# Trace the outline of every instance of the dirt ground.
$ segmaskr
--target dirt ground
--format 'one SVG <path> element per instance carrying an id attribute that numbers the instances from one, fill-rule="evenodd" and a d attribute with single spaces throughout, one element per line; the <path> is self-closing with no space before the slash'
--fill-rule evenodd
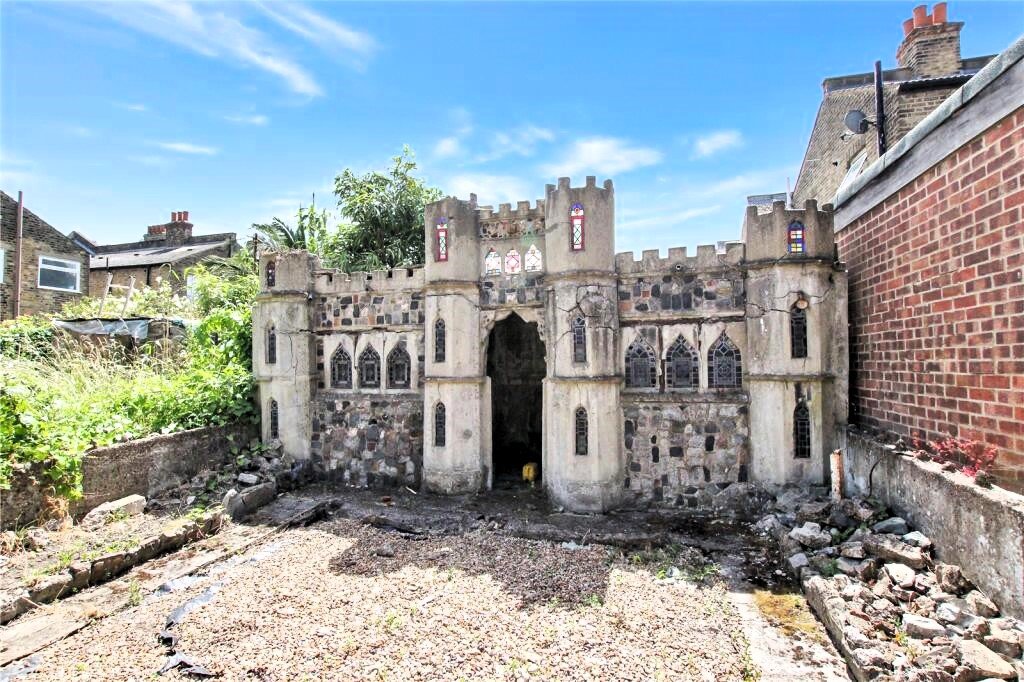
<path id="1" fill-rule="evenodd" d="M 149 680 L 168 663 L 171 651 L 225 680 L 720 680 L 847 679 L 843 666 L 820 631 L 792 631 L 760 615 L 744 570 L 745 555 L 720 536 L 705 538 L 704 547 L 681 538 L 662 547 L 619 547 L 513 536 L 508 529 L 549 525 L 567 531 L 596 523 L 586 517 L 551 516 L 539 506 L 532 510 L 538 523 L 479 512 L 472 502 L 433 516 L 434 525 L 449 526 L 444 533 L 409 527 L 415 510 L 431 507 L 425 500 L 399 500 L 397 505 L 371 504 L 367 495 L 320 522 L 279 533 L 239 555 L 143 596 L 139 601 L 34 654 L 28 680 Z M 194 679 L 184 672 L 189 662 L 165 672 L 165 679 Z M 614 535 L 628 519 L 606 519 L 604 533 Z"/>

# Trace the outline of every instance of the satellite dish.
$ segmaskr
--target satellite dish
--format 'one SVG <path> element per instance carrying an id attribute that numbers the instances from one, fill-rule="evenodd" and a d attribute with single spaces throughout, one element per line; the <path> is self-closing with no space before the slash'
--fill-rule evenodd
<path id="1" fill-rule="evenodd" d="M 866 133 L 872 123 L 861 110 L 849 110 L 845 116 L 844 121 L 845 126 L 851 133 L 858 134 L 862 134 Z"/>

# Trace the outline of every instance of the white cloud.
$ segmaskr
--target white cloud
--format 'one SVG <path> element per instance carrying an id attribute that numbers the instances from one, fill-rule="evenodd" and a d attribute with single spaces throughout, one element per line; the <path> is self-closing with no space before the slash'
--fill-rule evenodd
<path id="1" fill-rule="evenodd" d="M 127 110 L 137 112 L 143 112 L 148 111 L 148 107 L 144 104 L 138 103 L 115 103 L 115 106 Z"/>
<path id="2" fill-rule="evenodd" d="M 488 151 L 476 157 L 475 161 L 481 163 L 497 160 L 512 155 L 527 157 L 534 154 L 539 142 L 552 142 L 555 138 L 555 133 L 549 129 L 540 127 L 531 124 L 527 124 L 507 132 L 497 132 L 492 135 Z"/>
<path id="3" fill-rule="evenodd" d="M 252 125 L 261 126 L 265 125 L 269 122 L 269 118 L 264 115 L 257 114 L 253 115 L 239 115 L 225 116 L 224 119 L 228 122 L 245 125 Z"/>
<path id="4" fill-rule="evenodd" d="M 697 137 L 693 145 L 693 149 L 692 158 L 706 158 L 714 155 L 722 151 L 742 146 L 744 141 L 741 133 L 737 130 L 719 130 Z"/>
<path id="5" fill-rule="evenodd" d="M 180 0 L 164 2 L 148 0 L 135 2 L 108 2 L 87 6 L 126 26 L 213 59 L 224 59 L 263 70 L 282 79 L 293 92 L 311 97 L 323 94 L 322 89 L 309 72 L 296 62 L 262 32 L 243 23 L 239 18 L 228 14 L 229 5 L 184 2 Z"/>
<path id="6" fill-rule="evenodd" d="M 179 153 L 199 155 L 213 155 L 217 154 L 219 150 L 213 147 L 194 144 L 186 142 L 157 142 L 155 145 L 165 150 Z"/>
<path id="7" fill-rule="evenodd" d="M 651 215 L 645 215 L 619 221 L 617 225 L 617 230 L 627 231 L 648 228 L 670 228 L 692 219 L 716 213 L 722 208 L 719 204 L 709 206 L 686 208 L 661 212 Z"/>
<path id="8" fill-rule="evenodd" d="M 327 53 L 346 54 L 353 58 L 355 65 L 362 66 L 364 59 L 372 55 L 377 49 L 377 43 L 370 34 L 357 30 L 327 17 L 297 3 L 289 2 L 276 2 L 272 3 L 257 3 L 267 16 L 283 27 L 319 47 Z"/>
<path id="9" fill-rule="evenodd" d="M 11 154 L 5 151 L 0 151 L 0 187 L 7 189 L 9 194 L 16 197 L 16 191 L 34 185 L 44 179 L 35 169 L 35 164 L 28 160 Z"/>
<path id="10" fill-rule="evenodd" d="M 433 150 L 433 154 L 438 158 L 445 158 L 459 155 L 462 151 L 460 139 L 454 136 L 443 138 L 436 143 Z"/>
<path id="11" fill-rule="evenodd" d="M 164 167 L 170 165 L 170 160 L 165 157 L 157 155 L 138 155 L 134 156 L 129 156 L 127 160 L 143 165 L 153 167 Z"/>
<path id="12" fill-rule="evenodd" d="M 483 205 L 515 202 L 530 199 L 533 195 L 529 184 L 520 178 L 508 175 L 474 174 L 460 174 L 452 177 L 442 184 L 446 192 L 464 200 L 468 200 L 471 193 L 477 194 L 479 204 Z"/>
<path id="13" fill-rule="evenodd" d="M 608 176 L 627 172 L 639 168 L 658 164 L 664 158 L 661 152 L 653 148 L 632 146 L 625 140 L 609 137 L 593 137 L 575 141 L 561 160 L 542 166 L 541 171 L 547 176 L 570 176 L 584 174 L 599 174 Z"/>

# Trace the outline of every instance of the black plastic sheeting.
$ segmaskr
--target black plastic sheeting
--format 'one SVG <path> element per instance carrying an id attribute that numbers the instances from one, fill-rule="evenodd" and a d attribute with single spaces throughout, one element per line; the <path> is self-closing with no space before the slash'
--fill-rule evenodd
<path id="1" fill-rule="evenodd" d="M 132 318 L 103 319 L 99 318 L 67 320 L 53 320 L 54 327 L 75 335 L 87 336 L 129 337 L 138 341 L 143 341 L 149 339 L 151 322 L 159 322 L 161 329 L 161 338 L 179 338 L 184 336 L 186 332 L 186 321 L 178 319 L 172 319 L 142 317 Z"/>

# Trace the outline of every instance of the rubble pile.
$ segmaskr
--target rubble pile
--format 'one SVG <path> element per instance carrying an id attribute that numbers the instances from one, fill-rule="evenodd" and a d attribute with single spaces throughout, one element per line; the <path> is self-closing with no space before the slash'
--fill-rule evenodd
<path id="1" fill-rule="evenodd" d="M 894 679 L 922 682 L 966 682 L 995 679 L 1024 680 L 1024 622 L 1002 615 L 995 604 L 971 584 L 958 566 L 934 561 L 931 539 L 909 527 L 905 519 L 889 515 L 883 506 L 870 499 L 852 498 L 834 502 L 796 490 L 786 490 L 775 500 L 775 511 L 763 517 L 756 526 L 760 532 L 775 537 L 790 569 L 801 582 L 808 599 L 859 680 Z"/>

